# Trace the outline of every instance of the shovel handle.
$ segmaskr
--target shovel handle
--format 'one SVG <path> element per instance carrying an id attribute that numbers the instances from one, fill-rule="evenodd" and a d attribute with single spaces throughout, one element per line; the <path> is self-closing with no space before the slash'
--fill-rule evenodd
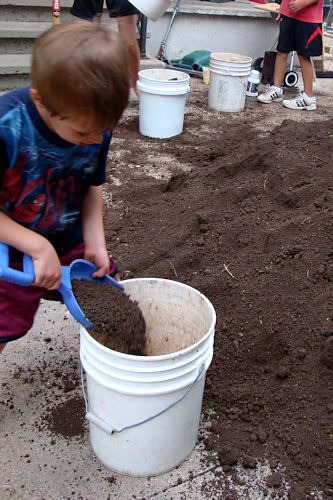
<path id="1" fill-rule="evenodd" d="M 9 267 L 9 249 L 8 245 L 4 243 L 0 243 L 0 278 L 6 281 L 24 286 L 31 285 L 35 279 L 35 275 L 34 271 L 32 258 L 28 255 L 24 253 L 23 260 L 23 271 L 16 270 Z"/>

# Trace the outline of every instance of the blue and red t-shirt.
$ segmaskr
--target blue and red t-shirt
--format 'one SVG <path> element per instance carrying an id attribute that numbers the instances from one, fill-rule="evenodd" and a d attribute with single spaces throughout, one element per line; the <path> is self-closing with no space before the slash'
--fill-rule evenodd
<path id="1" fill-rule="evenodd" d="M 53 244 L 59 255 L 68 251 L 82 241 L 81 218 L 81 207 L 90 187 L 101 185 L 105 180 L 105 170 L 107 154 L 111 138 L 111 132 L 105 133 L 102 143 L 83 146 L 75 145 L 64 140 L 48 128 L 40 116 L 30 96 L 30 88 L 24 88 L 0 96 L 0 209 L 15 221 L 44 236 Z"/>

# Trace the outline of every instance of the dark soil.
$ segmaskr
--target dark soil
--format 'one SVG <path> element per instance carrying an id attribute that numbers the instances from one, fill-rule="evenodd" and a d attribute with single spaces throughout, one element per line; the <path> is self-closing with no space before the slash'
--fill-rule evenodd
<path id="1" fill-rule="evenodd" d="M 104 283 L 98 283 L 85 280 L 72 280 L 72 287 L 74 295 L 81 309 L 98 332 L 90 331 L 90 334 L 100 343 L 109 348 L 126 354 L 141 355 L 145 355 L 146 339 L 145 333 L 146 329 L 145 321 L 139 307 L 137 301 L 132 301 L 128 295 L 112 286 Z"/>
<path id="2" fill-rule="evenodd" d="M 323 498 L 333 498 L 333 345 L 332 294 L 333 269 L 332 226 L 333 179 L 332 173 L 333 120 L 299 123 L 289 120 L 264 133 L 251 126 L 258 118 L 256 102 L 247 106 L 246 122 L 242 114 L 232 116 L 207 110 L 202 114 L 202 96 L 192 96 L 192 109 L 186 114 L 184 134 L 162 141 L 138 136 L 138 114 L 124 118 L 115 132 L 109 163 L 105 196 L 113 199 L 104 213 L 107 243 L 119 266 L 121 278 L 138 277 L 162 277 L 181 281 L 198 289 L 210 299 L 216 309 L 217 321 L 213 362 L 207 374 L 203 411 L 214 410 L 210 437 L 205 440 L 206 448 L 216 453 L 225 472 L 231 473 L 237 462 L 251 468 L 266 458 L 274 471 L 266 486 L 275 488 L 278 499 L 281 482 L 281 467 L 291 487 L 288 498 L 304 500 L 313 491 L 322 491 Z M 173 175 L 161 174 L 159 169 L 163 161 Z"/>

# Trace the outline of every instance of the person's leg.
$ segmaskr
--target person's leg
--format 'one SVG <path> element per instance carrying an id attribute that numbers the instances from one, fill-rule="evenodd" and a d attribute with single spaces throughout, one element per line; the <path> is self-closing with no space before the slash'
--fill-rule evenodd
<path id="1" fill-rule="evenodd" d="M 257 97 L 258 102 L 262 103 L 267 104 L 274 102 L 281 102 L 283 93 L 282 88 L 282 83 L 284 79 L 284 76 L 288 53 L 280 52 L 278 51 L 276 56 L 274 68 L 274 85 L 270 86 L 268 85 L 265 92 L 261 94 Z"/>
<path id="2" fill-rule="evenodd" d="M 300 62 L 302 77 L 303 79 L 304 91 L 308 97 L 313 97 L 313 67 L 310 58 L 299 55 L 298 56 Z"/>
<path id="3" fill-rule="evenodd" d="M 131 83 L 133 88 L 138 96 L 138 90 L 136 86 L 140 64 L 140 52 L 137 40 L 136 19 L 136 15 L 132 15 L 130 16 L 118 17 L 117 19 L 119 32 L 128 50 L 131 76 Z"/>
<path id="4" fill-rule="evenodd" d="M 284 52 L 278 51 L 277 55 L 276 55 L 274 71 L 274 86 L 282 89 L 282 85 L 284 80 L 284 76 L 286 68 L 288 53 Z"/>
<path id="5" fill-rule="evenodd" d="M 7 342 L 18 339 L 26 334 L 30 329 L 33 323 L 34 317 L 38 308 L 40 300 L 43 295 L 45 290 L 39 287 L 29 286 L 21 286 L 1 280 L 0 285 L 0 349 L 2 351 Z M 18 266 L 10 264 L 18 270 L 22 266 Z"/>
<path id="6" fill-rule="evenodd" d="M 274 102 L 281 102 L 283 93 L 282 88 L 288 55 L 290 51 L 294 50 L 295 46 L 295 39 L 293 26 L 295 20 L 282 15 L 280 22 L 279 41 L 278 39 L 277 52 L 274 68 L 274 85 L 267 88 L 265 92 L 257 97 L 257 101 L 267 104 Z"/>
<path id="7" fill-rule="evenodd" d="M 283 105 L 289 109 L 313 111 L 317 109 L 316 99 L 313 95 L 313 68 L 310 57 L 322 55 L 322 24 L 297 21 L 295 26 L 296 38 L 296 49 L 300 63 L 303 80 L 304 91 L 296 98 L 283 101 Z"/>
<path id="8" fill-rule="evenodd" d="M 106 4 L 111 18 L 117 18 L 118 26 L 118 30 L 129 52 L 129 60 L 131 76 L 131 85 L 138 96 L 138 90 L 136 86 L 140 64 L 140 52 L 137 40 L 136 17 L 139 13 L 138 9 L 128 0 L 106 0 Z"/>

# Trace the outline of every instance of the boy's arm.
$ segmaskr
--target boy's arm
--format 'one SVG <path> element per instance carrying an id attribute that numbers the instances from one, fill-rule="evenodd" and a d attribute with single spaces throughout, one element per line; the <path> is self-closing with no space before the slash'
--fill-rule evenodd
<path id="1" fill-rule="evenodd" d="M 32 257 L 35 275 L 35 280 L 33 285 L 40 286 L 49 289 L 56 289 L 60 286 L 61 278 L 61 267 L 59 259 L 54 248 L 46 238 L 23 226 L 13 220 L 4 213 L 0 211 L 0 241 L 5 243 L 24 253 L 28 254 Z"/>
<path id="2" fill-rule="evenodd" d="M 91 186 L 83 204 L 82 211 L 82 226 L 83 238 L 85 246 L 85 251 L 84 258 L 97 266 L 98 270 L 93 275 L 93 277 L 102 277 L 109 272 L 110 263 L 106 247 L 103 223 L 103 210 L 102 185 L 98 186 Z"/>

